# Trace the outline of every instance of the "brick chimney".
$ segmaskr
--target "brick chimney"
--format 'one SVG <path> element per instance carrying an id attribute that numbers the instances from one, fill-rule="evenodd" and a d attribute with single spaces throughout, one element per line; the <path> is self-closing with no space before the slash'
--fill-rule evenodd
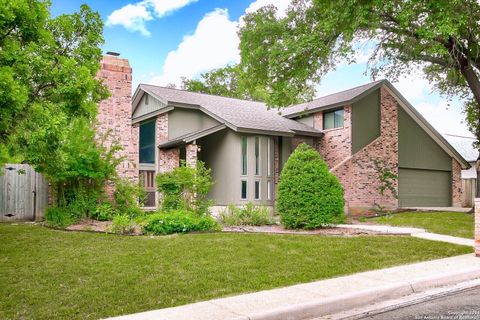
<path id="1" fill-rule="evenodd" d="M 132 71 L 128 59 L 124 59 L 120 58 L 118 53 L 109 52 L 103 58 L 101 62 L 101 68 L 97 76 L 107 87 L 110 92 L 111 96 L 99 104 L 97 119 L 97 133 L 101 135 L 110 131 L 110 135 L 106 142 L 107 146 L 115 140 L 119 142 L 124 149 L 118 154 L 125 157 L 124 161 L 117 167 L 117 171 L 120 177 L 128 178 L 134 180 L 138 180 L 138 152 L 139 130 L 138 126 L 133 127 L 131 121 L 132 75 Z"/>

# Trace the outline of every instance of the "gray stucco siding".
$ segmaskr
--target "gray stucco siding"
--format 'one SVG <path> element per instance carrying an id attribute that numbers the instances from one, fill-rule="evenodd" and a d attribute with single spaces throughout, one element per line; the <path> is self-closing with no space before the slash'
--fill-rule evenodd
<path id="1" fill-rule="evenodd" d="M 301 116 L 297 118 L 293 119 L 299 122 L 307 125 L 313 128 L 314 128 L 314 118 L 313 114 L 308 114 L 310 115 Z"/>
<path id="2" fill-rule="evenodd" d="M 374 140 L 380 136 L 380 105 L 379 90 L 376 90 L 352 105 L 352 120 L 351 118 L 352 126 L 352 153 L 356 153 Z"/>
<path id="3" fill-rule="evenodd" d="M 209 116 L 198 110 L 186 109 L 176 107 L 176 108 L 168 113 L 168 134 L 169 140 L 182 136 L 186 134 L 213 127 L 219 124 L 219 122 Z"/>
<path id="4" fill-rule="evenodd" d="M 273 205 L 273 199 L 267 200 L 268 193 L 267 181 L 271 181 L 272 191 L 273 189 L 273 174 L 274 170 L 273 163 L 273 138 L 268 136 L 235 133 L 233 130 L 227 129 L 201 139 L 197 142 L 201 147 L 199 159 L 205 162 L 206 166 L 212 169 L 212 177 L 215 183 L 209 195 L 210 198 L 214 200 L 214 205 L 219 206 L 225 206 L 230 204 L 237 205 L 243 205 L 249 202 L 259 205 Z M 247 136 L 247 175 L 242 175 L 241 168 L 241 136 Z M 260 144 L 259 154 L 260 174 L 255 175 L 255 137 L 258 136 Z M 241 199 L 241 180 L 247 181 L 247 199 Z M 268 143 L 267 139 L 271 139 L 270 147 L 271 163 L 271 176 L 268 176 Z M 255 200 L 255 181 L 260 181 L 260 200 Z"/>

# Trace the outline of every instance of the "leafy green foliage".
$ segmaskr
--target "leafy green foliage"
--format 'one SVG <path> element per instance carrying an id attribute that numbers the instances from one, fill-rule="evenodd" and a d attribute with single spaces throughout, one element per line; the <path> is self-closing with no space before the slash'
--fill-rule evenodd
<path id="1" fill-rule="evenodd" d="M 91 218 L 95 220 L 102 221 L 107 221 L 112 219 L 117 213 L 117 212 L 111 203 L 105 202 L 98 205 L 97 206 L 94 212 L 92 213 Z"/>
<path id="2" fill-rule="evenodd" d="M 220 222 L 225 225 L 229 226 L 252 225 L 252 226 L 269 225 L 274 223 L 272 217 L 268 211 L 268 209 L 262 206 L 256 206 L 250 202 L 242 207 L 238 207 L 234 205 L 229 205 L 224 211 L 220 213 Z"/>
<path id="3" fill-rule="evenodd" d="M 334 223 L 341 223 L 344 219 L 344 205 L 343 190 L 338 180 L 334 175 L 330 173 L 328 167 L 317 152 L 306 144 L 302 142 L 288 159 L 281 173 L 278 188 L 278 211 L 281 217 L 282 223 L 288 228 L 301 228 L 312 229 Z"/>
<path id="4" fill-rule="evenodd" d="M 398 175 L 392 172 L 384 160 L 380 159 L 371 159 L 374 165 L 376 171 L 378 175 L 379 183 L 378 189 L 379 193 L 383 196 L 388 189 L 391 193 L 395 198 L 398 198 L 398 193 L 395 187 L 395 182 L 398 181 Z"/>
<path id="5" fill-rule="evenodd" d="M 134 232 L 136 226 L 133 220 L 128 215 L 124 214 L 120 214 L 113 217 L 112 224 L 109 229 L 109 231 L 115 233 L 125 235 L 130 234 Z"/>
<path id="6" fill-rule="evenodd" d="M 78 217 L 73 216 L 71 212 L 67 208 L 63 207 L 48 207 L 45 213 L 45 217 L 47 224 L 52 227 L 63 228 L 73 224 L 78 221 Z"/>
<path id="7" fill-rule="evenodd" d="M 207 214 L 212 201 L 207 198 L 207 195 L 213 185 L 211 174 L 211 169 L 207 169 L 202 161 L 198 161 L 195 168 L 186 165 L 183 161 L 180 166 L 171 171 L 158 174 L 156 178 L 156 183 L 158 191 L 162 194 L 161 206 L 163 211 L 182 210 L 196 211 L 199 214 Z"/>
<path id="8" fill-rule="evenodd" d="M 143 227 L 143 231 L 148 234 L 163 235 L 175 233 L 184 233 L 196 231 L 212 231 L 219 230 L 219 227 L 217 223 L 210 215 L 200 216 L 194 212 L 183 210 L 178 210 L 165 213 L 156 213 L 149 216 L 148 217 L 144 226 Z"/>
<path id="9" fill-rule="evenodd" d="M 480 32 L 480 2 L 472 0 L 436 1 L 402 0 L 388 1 L 374 0 L 370 1 L 350 0 L 329 1 L 325 0 L 311 1 L 293 0 L 285 17 L 277 17 L 275 6 L 268 6 L 246 15 L 240 31 L 241 69 L 249 76 L 245 86 L 267 88 L 267 103 L 272 106 L 288 106 L 295 102 L 311 84 L 319 82 L 325 74 L 334 69 L 340 61 L 354 62 L 356 52 L 366 47 L 372 47 L 368 67 L 373 76 L 384 75 L 394 80 L 399 76 L 422 68 L 427 78 L 441 93 L 464 98 L 466 118 L 471 131 L 480 142 L 480 45 L 478 36 Z"/>
<path id="10" fill-rule="evenodd" d="M 200 75 L 200 79 L 192 79 L 182 78 L 182 89 L 185 90 L 221 96 L 241 99 L 259 101 L 265 101 L 266 97 L 266 93 L 265 90 L 259 87 L 247 88 L 245 84 L 247 77 L 238 65 L 233 65 L 222 68 L 214 69 L 208 72 L 203 73 Z"/>
<path id="11" fill-rule="evenodd" d="M 142 215 L 143 212 L 139 206 L 143 206 L 143 204 L 146 199 L 146 193 L 143 187 L 141 187 L 138 183 L 125 179 L 118 179 L 118 177 L 115 181 L 115 190 L 113 195 L 114 197 L 116 210 L 133 218 L 134 217 Z"/>

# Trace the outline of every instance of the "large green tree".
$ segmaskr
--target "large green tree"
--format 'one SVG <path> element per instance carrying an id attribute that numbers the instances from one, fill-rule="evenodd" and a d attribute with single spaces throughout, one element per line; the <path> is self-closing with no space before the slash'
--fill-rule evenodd
<path id="1" fill-rule="evenodd" d="M 214 69 L 210 71 L 202 73 L 199 78 L 195 79 L 182 78 L 181 88 L 185 90 L 209 94 L 248 100 L 263 101 L 266 99 L 264 90 L 256 87 L 251 87 L 247 89 L 242 71 L 238 65 L 229 65 L 225 67 Z"/>
<path id="2" fill-rule="evenodd" d="M 0 0 L 0 76 L 0 169 L 6 161 L 22 161 L 30 164 L 38 171 L 44 174 L 53 185 L 56 192 L 57 205 L 62 206 L 79 201 L 80 195 L 85 200 L 95 202 L 97 195 L 101 196 L 104 182 L 115 177 L 115 166 L 120 160 L 114 155 L 119 148 L 115 143 L 109 150 L 102 146 L 95 132 L 95 121 L 98 103 L 108 96 L 108 90 L 96 76 L 100 66 L 103 23 L 98 13 L 94 12 L 86 5 L 82 5 L 77 13 L 51 17 L 49 11 L 50 1 L 34 0 Z"/>
<path id="3" fill-rule="evenodd" d="M 100 81 L 95 79 L 102 53 L 100 47 L 103 42 L 102 33 L 103 25 L 99 15 L 83 4 L 78 12 L 68 15 L 62 15 L 52 18 L 49 12 L 50 1 L 34 0 L 0 0 L 0 86 L 0 165 L 13 157 L 24 160 L 41 169 L 46 165 L 45 161 L 52 153 L 52 149 L 62 141 L 61 132 L 69 129 L 74 118 L 82 118 L 91 122 L 95 117 L 98 102 L 107 96 L 107 91 Z M 50 143 L 47 148 L 40 150 L 32 144 L 39 142 L 34 138 L 41 132 L 47 132 Z"/>
<path id="4" fill-rule="evenodd" d="M 420 68 L 440 93 L 462 98 L 468 126 L 477 139 L 477 148 L 480 140 L 480 5 L 477 0 L 426 1 L 422 0 L 340 0 L 336 1 L 322 0 L 293 0 L 286 16 L 278 19 L 275 6 L 268 6 L 246 16 L 244 26 L 239 30 L 242 68 L 249 76 L 249 86 L 260 86 L 266 88 L 268 105 L 283 106 L 291 104 L 300 94 L 343 60 L 354 61 L 356 44 L 360 41 L 368 41 L 373 47 L 368 66 L 374 77 L 380 74 L 392 79 Z"/>

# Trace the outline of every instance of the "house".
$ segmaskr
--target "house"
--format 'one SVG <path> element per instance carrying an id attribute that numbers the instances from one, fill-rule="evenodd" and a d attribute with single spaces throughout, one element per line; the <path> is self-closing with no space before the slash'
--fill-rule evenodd
<path id="1" fill-rule="evenodd" d="M 241 205 L 249 202 L 274 208 L 277 184 L 282 167 L 297 145 L 304 142 L 317 149 L 345 189 L 346 210 L 352 214 L 362 213 L 378 206 L 389 208 L 431 206 L 459 206 L 461 202 L 461 170 L 469 168 L 468 162 L 422 117 L 387 80 L 374 82 L 280 110 L 268 109 L 263 103 L 216 96 L 144 84 L 138 86 L 129 104 L 130 96 L 126 94 L 131 85 L 131 69 L 124 58 L 105 56 L 99 76 L 103 78 L 113 93 L 110 99 L 102 103 L 99 112 L 99 127 L 106 131 L 112 125 L 125 147 L 125 161 L 119 168 L 120 173 L 133 178 L 138 177 L 149 193 L 148 206 L 155 206 L 158 198 L 154 186 L 155 173 L 171 170 L 182 160 L 193 166 L 199 159 L 211 168 L 215 184 L 209 196 L 215 201 L 214 212 L 230 204 Z M 387 191 L 382 195 L 379 191 L 380 184 L 378 163 L 386 170 L 398 175 L 398 180 L 391 181 L 395 192 Z"/>
<path id="2" fill-rule="evenodd" d="M 449 134 L 444 134 L 444 136 L 449 142 L 462 156 L 462 157 L 468 161 L 471 167 L 461 172 L 462 184 L 462 206 L 467 207 L 473 207 L 474 199 L 476 195 L 477 181 L 476 161 L 477 161 L 479 155 L 479 151 L 473 147 L 473 143 L 475 142 L 475 138 L 471 137 Z"/>

